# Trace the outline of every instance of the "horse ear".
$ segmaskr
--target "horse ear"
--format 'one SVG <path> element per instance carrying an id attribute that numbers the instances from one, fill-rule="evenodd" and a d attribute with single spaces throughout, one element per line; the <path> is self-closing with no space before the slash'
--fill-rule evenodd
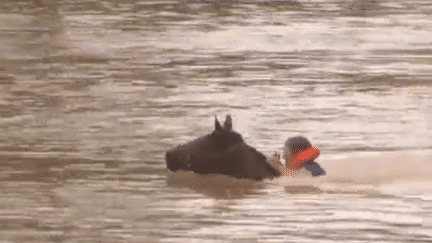
<path id="1" fill-rule="evenodd" d="M 215 117 L 215 130 L 218 131 L 222 130 L 222 128 L 219 123 L 216 116 Z"/>
<path id="2" fill-rule="evenodd" d="M 232 119 L 230 115 L 227 115 L 226 118 L 224 125 L 224 128 L 223 129 L 227 131 L 232 130 Z"/>

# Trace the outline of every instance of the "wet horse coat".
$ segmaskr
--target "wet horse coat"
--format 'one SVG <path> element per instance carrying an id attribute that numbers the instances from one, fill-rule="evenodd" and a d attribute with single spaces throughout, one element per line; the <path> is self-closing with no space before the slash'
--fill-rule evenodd
<path id="1" fill-rule="evenodd" d="M 172 171 L 183 170 L 191 171 L 202 174 L 222 174 L 232 176 L 238 178 L 243 178 L 257 180 L 279 176 L 280 172 L 267 163 L 265 156 L 254 148 L 246 144 L 240 134 L 232 130 L 232 119 L 228 115 L 222 128 L 216 118 L 215 120 L 215 130 L 209 134 L 184 145 L 181 145 L 166 153 L 166 161 L 168 169 Z"/>

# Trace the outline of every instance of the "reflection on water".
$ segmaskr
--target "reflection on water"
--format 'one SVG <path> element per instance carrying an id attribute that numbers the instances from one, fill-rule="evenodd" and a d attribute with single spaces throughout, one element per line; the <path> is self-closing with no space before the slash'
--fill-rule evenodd
<path id="1" fill-rule="evenodd" d="M 169 175 L 167 179 L 167 185 L 174 188 L 188 188 L 194 191 L 207 195 L 211 197 L 227 199 L 239 198 L 243 198 L 252 195 L 256 196 L 260 194 L 259 189 L 263 189 L 263 184 L 256 181 L 251 180 L 231 178 L 232 177 L 221 175 L 202 175 L 189 172 L 177 172 Z"/>
<path id="2" fill-rule="evenodd" d="M 6 242 L 315 242 L 341 241 L 431 242 L 431 190 L 432 156 L 431 17 L 432 7 L 426 1 L 234 1 L 215 4 L 211 1 L 77 1 L 22 0 L 0 2 L 0 239 Z M 304 135 L 323 151 L 320 162 L 328 173 L 325 178 L 311 179 L 285 177 L 263 182 L 253 182 L 221 176 L 211 177 L 186 173 L 171 174 L 165 169 L 164 151 L 212 131 L 215 115 L 232 114 L 234 129 L 242 134 L 247 142 L 268 155 L 278 151 L 289 136 Z"/>

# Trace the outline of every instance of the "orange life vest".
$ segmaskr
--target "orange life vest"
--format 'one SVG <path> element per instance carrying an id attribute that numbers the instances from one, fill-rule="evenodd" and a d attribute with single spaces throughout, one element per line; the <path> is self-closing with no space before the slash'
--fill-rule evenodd
<path id="1" fill-rule="evenodd" d="M 293 168 L 298 169 L 302 167 L 306 162 L 315 160 L 320 154 L 320 152 L 318 148 L 311 146 L 310 147 L 304 150 L 300 151 L 292 157 L 290 161 L 287 161 L 287 165 L 288 165 Z"/>

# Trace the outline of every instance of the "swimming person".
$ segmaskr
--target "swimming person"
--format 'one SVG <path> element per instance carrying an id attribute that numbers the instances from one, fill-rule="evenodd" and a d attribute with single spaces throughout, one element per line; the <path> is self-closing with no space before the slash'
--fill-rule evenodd
<path id="1" fill-rule="evenodd" d="M 284 147 L 283 156 L 282 156 L 285 161 L 285 166 L 280 160 L 280 155 L 275 154 L 270 158 L 267 161 L 270 165 L 278 170 L 282 175 L 287 176 L 309 175 L 316 176 L 325 175 L 325 171 L 314 161 L 320 154 L 319 149 L 311 145 L 311 144 L 306 138 L 299 136 L 290 138 L 285 142 Z"/>

